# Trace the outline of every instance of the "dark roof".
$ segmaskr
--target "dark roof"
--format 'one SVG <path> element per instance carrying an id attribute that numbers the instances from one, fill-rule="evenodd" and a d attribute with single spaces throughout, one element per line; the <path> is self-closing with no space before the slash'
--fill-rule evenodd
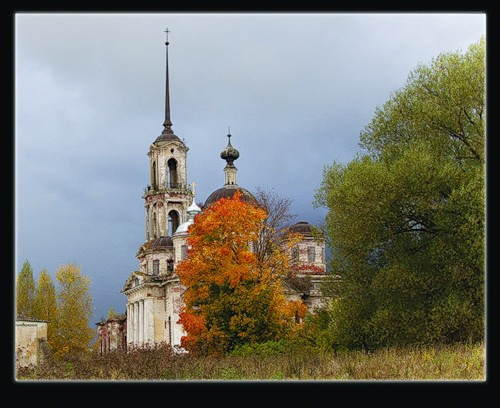
<path id="1" fill-rule="evenodd" d="M 146 249 L 160 249 L 169 247 L 173 247 L 173 242 L 171 238 L 167 236 L 162 236 L 160 237 L 148 242 L 146 245 Z"/>
<path id="2" fill-rule="evenodd" d="M 127 320 L 127 318 L 126 314 L 119 314 L 117 316 L 105 319 L 104 319 L 94 324 L 97 325 L 103 325 L 107 323 L 115 321 L 119 322 L 123 322 Z"/>
<path id="3" fill-rule="evenodd" d="M 178 136 L 173 133 L 170 133 L 164 132 L 159 136 L 158 136 L 154 143 L 160 142 L 163 141 L 178 141 L 182 143 Z"/>
<path id="4" fill-rule="evenodd" d="M 312 237 L 313 235 L 313 226 L 306 222 L 302 221 L 293 225 L 289 228 L 290 232 L 296 232 L 301 234 L 304 236 Z"/>
<path id="5" fill-rule="evenodd" d="M 247 190 L 241 187 L 233 185 L 228 185 L 214 191 L 207 199 L 204 204 L 204 207 L 206 207 L 222 198 L 232 198 L 236 191 L 241 191 L 241 198 L 243 202 L 254 204 L 258 204 L 258 203 L 254 196 Z"/>
<path id="6" fill-rule="evenodd" d="M 161 236 L 161 237 L 150 240 L 141 245 L 138 250 L 136 257 L 141 255 L 146 251 L 163 251 L 167 249 L 173 249 L 173 242 L 171 237 L 165 236 Z"/>

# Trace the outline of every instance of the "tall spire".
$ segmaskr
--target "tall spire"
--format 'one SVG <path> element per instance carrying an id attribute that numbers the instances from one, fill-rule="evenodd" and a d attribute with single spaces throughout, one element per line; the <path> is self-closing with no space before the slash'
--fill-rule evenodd
<path id="1" fill-rule="evenodd" d="M 167 29 L 165 30 L 166 38 L 165 44 L 166 46 L 166 71 L 165 94 L 165 119 L 163 124 L 164 128 L 160 136 L 157 137 L 154 143 L 158 143 L 175 141 L 184 144 L 184 142 L 180 140 L 178 136 L 173 133 L 172 128 L 172 124 L 170 118 L 170 109 L 169 86 L 169 75 L 168 52 L 168 47 L 169 43 L 168 39 L 168 35 L 171 31 Z"/>
<path id="2" fill-rule="evenodd" d="M 165 120 L 163 124 L 164 128 L 163 133 L 173 133 L 171 128 L 172 124 L 170 118 L 170 111 L 169 88 L 169 81 L 168 58 L 168 47 L 169 43 L 168 38 L 169 31 L 168 28 L 164 31 L 166 35 L 166 43 L 165 41 L 166 49 L 166 82 L 165 105 Z"/>

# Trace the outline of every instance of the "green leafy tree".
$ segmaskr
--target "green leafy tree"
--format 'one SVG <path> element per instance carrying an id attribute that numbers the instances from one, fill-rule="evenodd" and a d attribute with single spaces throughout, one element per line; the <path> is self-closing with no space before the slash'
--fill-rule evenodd
<path id="1" fill-rule="evenodd" d="M 23 264 L 21 271 L 17 277 L 16 288 L 16 307 L 17 315 L 28 317 L 32 317 L 35 294 L 35 282 L 33 276 L 33 271 L 30 263 L 26 260 Z"/>
<path id="2" fill-rule="evenodd" d="M 361 145 L 367 150 L 345 165 L 336 162 L 325 168 L 323 181 L 316 194 L 316 204 L 328 207 L 326 224 L 332 255 L 332 270 L 342 276 L 338 298 L 331 304 L 331 319 L 327 329 L 332 347 L 366 348 L 371 349 L 384 346 L 439 342 L 476 341 L 484 338 L 484 282 L 485 196 L 484 181 L 485 77 L 484 38 L 464 52 L 440 54 L 429 66 L 419 65 L 410 75 L 404 88 L 396 92 L 383 107 L 376 110 L 374 118 L 361 134 Z"/>
<path id="3" fill-rule="evenodd" d="M 477 43 L 471 45 L 465 53 L 455 52 L 441 54 L 428 65 L 420 64 L 410 73 L 405 87 L 395 92 L 383 106 L 376 109 L 374 117 L 361 133 L 361 146 L 367 149 L 373 157 L 389 159 L 396 156 L 417 140 L 432 144 L 432 150 L 437 151 L 442 159 L 449 158 L 462 164 L 483 163 L 485 155 L 485 118 L 486 114 L 485 103 L 485 40 L 483 36 Z"/>
<path id="4" fill-rule="evenodd" d="M 58 285 L 57 298 L 58 317 L 57 332 L 54 339 L 55 355 L 59 357 L 88 350 L 88 346 L 94 335 L 94 331 L 89 326 L 89 320 L 92 313 L 92 304 L 93 300 L 90 291 L 90 278 L 82 275 L 80 270 L 75 264 L 69 264 L 60 267 L 56 273 L 56 277 Z"/>
<path id="5" fill-rule="evenodd" d="M 111 319 L 117 317 L 117 315 L 114 310 L 111 306 L 108 312 L 107 318 L 105 319 Z"/>
<path id="6" fill-rule="evenodd" d="M 57 331 L 57 301 L 55 287 L 51 277 L 45 269 L 43 269 L 39 276 L 35 294 L 34 305 L 34 311 L 33 316 L 38 319 L 46 320 L 48 321 L 47 334 L 49 342 L 51 342 Z"/>

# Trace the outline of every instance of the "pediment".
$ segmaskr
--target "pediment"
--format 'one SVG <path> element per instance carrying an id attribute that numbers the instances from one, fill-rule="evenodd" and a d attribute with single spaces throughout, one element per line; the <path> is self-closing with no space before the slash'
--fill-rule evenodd
<path id="1" fill-rule="evenodd" d="M 133 271 L 129 276 L 126 281 L 121 291 L 122 293 L 126 291 L 131 289 L 136 286 L 136 278 L 138 281 L 139 286 L 144 280 L 144 273 L 143 273 L 139 271 Z"/>

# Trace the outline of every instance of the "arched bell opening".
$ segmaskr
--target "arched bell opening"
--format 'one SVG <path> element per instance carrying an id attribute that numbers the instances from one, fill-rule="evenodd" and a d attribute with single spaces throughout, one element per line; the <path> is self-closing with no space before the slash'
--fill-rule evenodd
<path id="1" fill-rule="evenodd" d="M 177 188 L 179 187 L 178 178 L 177 166 L 177 162 L 174 158 L 170 158 L 167 162 L 168 175 L 167 176 L 167 187 L 170 188 Z"/>
<path id="2" fill-rule="evenodd" d="M 168 214 L 168 236 L 172 237 L 179 225 L 179 215 L 176 210 L 171 210 Z"/>
<path id="3" fill-rule="evenodd" d="M 151 185 L 153 190 L 156 190 L 157 188 L 157 176 L 156 163 L 157 162 L 153 161 L 151 171 Z"/>

